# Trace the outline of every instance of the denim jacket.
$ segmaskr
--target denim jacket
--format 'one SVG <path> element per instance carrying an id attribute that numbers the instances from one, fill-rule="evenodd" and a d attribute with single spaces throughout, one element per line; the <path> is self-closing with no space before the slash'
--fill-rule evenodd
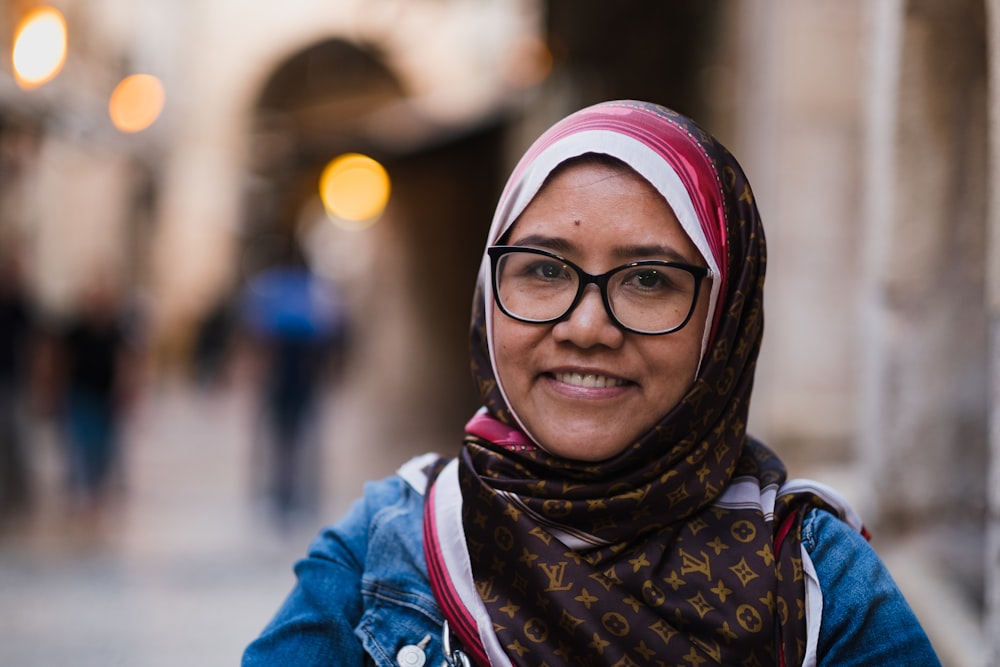
<path id="1" fill-rule="evenodd" d="M 445 664 L 442 648 L 443 616 L 430 589 L 423 552 L 422 528 L 424 499 L 420 482 L 397 475 L 367 484 L 363 495 L 340 522 L 321 531 L 311 545 L 307 557 L 295 564 L 297 583 L 260 636 L 247 647 L 243 657 L 242 667 L 311 665 L 437 667 Z M 803 522 L 803 544 L 823 594 L 815 664 L 840 667 L 879 665 L 926 667 L 940 664 L 922 628 L 882 562 L 861 535 L 826 511 L 812 510 Z"/>

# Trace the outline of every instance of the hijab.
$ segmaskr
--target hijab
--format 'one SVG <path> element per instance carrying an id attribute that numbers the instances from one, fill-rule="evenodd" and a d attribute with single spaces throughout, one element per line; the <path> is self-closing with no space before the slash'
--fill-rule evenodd
<path id="1" fill-rule="evenodd" d="M 567 160 L 593 152 L 619 159 L 648 181 L 664 198 L 714 274 L 699 371 L 687 393 L 653 428 L 614 458 L 595 463 L 556 457 L 537 446 L 511 409 L 495 369 L 492 333 L 493 308 L 488 258 L 484 255 L 475 294 L 471 332 L 472 371 L 483 401 L 483 409 L 469 422 L 463 449 L 432 490 L 424 536 L 432 582 L 446 617 L 477 663 L 527 665 L 776 664 L 779 652 L 800 661 L 804 643 L 804 591 L 797 530 L 775 550 L 775 533 L 793 507 L 773 503 L 784 477 L 784 467 L 771 451 L 746 435 L 746 420 L 763 325 L 762 296 L 766 256 L 763 228 L 748 181 L 733 155 L 693 121 L 664 107 L 637 101 L 613 101 L 585 108 L 558 122 L 535 141 L 516 166 L 502 193 L 486 244 L 497 244 L 556 168 Z"/>

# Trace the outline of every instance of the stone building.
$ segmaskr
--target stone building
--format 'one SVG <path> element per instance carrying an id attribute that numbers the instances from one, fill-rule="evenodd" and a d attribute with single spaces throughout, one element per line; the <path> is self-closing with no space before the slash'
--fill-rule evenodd
<path id="1" fill-rule="evenodd" d="M 900 554 L 895 570 L 927 584 L 911 596 L 947 664 L 996 664 L 998 624 L 997 465 L 996 412 L 996 231 L 995 135 L 997 62 L 988 47 L 997 43 L 995 3 L 892 0 L 864 3 L 764 1 L 741 3 L 735 30 L 734 136 L 743 147 L 770 225 L 769 337 L 761 364 L 760 427 L 789 454 L 802 450 L 806 461 L 842 462 L 840 483 Z"/>
<path id="2" fill-rule="evenodd" d="M 406 454 L 449 443 L 473 406 L 465 359 L 468 289 L 493 203 L 512 158 L 538 130 L 574 107 L 614 96 L 651 98 L 697 117 L 740 157 L 753 183 L 769 236 L 768 321 L 750 427 L 789 458 L 796 473 L 816 475 L 844 489 L 875 527 L 878 541 L 949 665 L 1000 664 L 1000 316 L 999 60 L 1000 16 L 997 0 L 719 0 L 684 2 L 579 3 L 574 0 L 376 0 L 175 3 L 164 0 L 61 0 L 71 36 L 65 70 L 53 81 L 29 92 L 14 85 L 7 57 L 0 73 L 0 236 L 20 241 L 31 260 L 36 297 L 55 314 L 68 307 L 86 274 L 105 266 L 138 291 L 150 323 L 157 367 L 168 373 L 187 358 L 196 324 L 216 303 L 229 299 L 279 241 L 301 241 L 319 268 L 346 286 L 358 332 L 339 429 L 372 452 L 373 476 Z M 381 220 L 363 234 L 326 225 L 313 186 L 325 160 L 346 151 L 366 152 L 385 164 L 393 178 L 393 197 Z M 107 121 L 106 95 L 121 77 L 136 71 L 155 73 L 168 91 L 162 117 L 142 133 L 122 135 Z M 0 2 L 0 32 L 8 39 L 29 2 Z M 343 501 L 356 493 L 357 480 L 336 480 L 336 456 L 328 471 Z"/>

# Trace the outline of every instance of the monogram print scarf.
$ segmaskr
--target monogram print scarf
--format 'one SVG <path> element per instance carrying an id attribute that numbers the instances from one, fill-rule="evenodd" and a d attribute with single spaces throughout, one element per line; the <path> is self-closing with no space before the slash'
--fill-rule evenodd
<path id="1" fill-rule="evenodd" d="M 803 509 L 794 498 L 773 499 L 786 474 L 776 455 L 746 435 L 746 418 L 763 325 L 762 292 L 766 256 L 763 231 L 750 187 L 737 161 L 693 121 L 667 109 L 636 101 L 599 104 L 571 115 L 542 135 L 521 160 L 502 195 L 488 242 L 496 243 L 539 189 L 547 174 L 565 159 L 588 152 L 607 153 L 629 164 L 663 194 L 715 275 L 702 361 L 695 381 L 680 402 L 647 433 L 617 457 L 596 463 L 553 457 L 533 443 L 510 409 L 495 373 L 490 340 L 492 297 L 485 262 L 476 291 L 471 337 L 472 369 L 483 399 L 484 410 L 470 422 L 461 455 L 443 472 L 430 496 L 425 544 L 435 592 L 451 625 L 478 663 L 525 665 L 751 665 L 800 664 L 805 646 L 804 587 L 797 522 L 793 520 Z M 438 533 L 450 524 L 458 538 L 443 541 Z M 442 559 L 440 553 L 457 545 L 462 554 Z"/>

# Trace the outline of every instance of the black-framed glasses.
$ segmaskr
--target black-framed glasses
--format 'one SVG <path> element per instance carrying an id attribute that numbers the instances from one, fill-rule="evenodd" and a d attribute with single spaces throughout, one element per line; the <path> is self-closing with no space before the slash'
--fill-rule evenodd
<path id="1" fill-rule="evenodd" d="M 492 246 L 487 249 L 491 262 L 494 299 L 504 315 L 523 322 L 540 324 L 553 323 L 568 318 L 581 299 L 587 286 L 594 283 L 599 288 L 605 309 L 611 320 L 624 330 L 640 334 L 657 335 L 675 332 L 687 324 L 695 310 L 702 281 L 713 274 L 709 268 L 662 260 L 642 260 L 626 264 L 599 275 L 589 274 L 567 259 L 545 250 L 515 246 Z"/>

